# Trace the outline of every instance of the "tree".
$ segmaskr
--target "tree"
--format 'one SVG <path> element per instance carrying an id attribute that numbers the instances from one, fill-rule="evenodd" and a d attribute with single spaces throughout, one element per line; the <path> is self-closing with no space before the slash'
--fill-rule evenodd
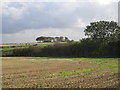
<path id="1" fill-rule="evenodd" d="M 42 37 L 38 37 L 36 40 L 36 41 L 41 42 L 50 42 L 54 41 L 54 38 L 52 37 L 46 37 L 40 36 Z"/>
<path id="2" fill-rule="evenodd" d="M 55 42 L 59 42 L 60 41 L 59 37 L 55 37 Z"/>
<path id="3" fill-rule="evenodd" d="M 65 36 L 65 40 L 66 42 L 70 41 L 67 36 L 66 38 Z"/>
<path id="4" fill-rule="evenodd" d="M 89 24 L 91 25 L 86 26 L 86 29 L 84 30 L 86 37 L 87 35 L 89 39 L 90 38 L 94 40 L 99 39 L 103 41 L 105 41 L 118 40 L 120 36 L 120 28 L 117 23 L 118 22 L 110 21 L 112 22 L 106 21 L 99 21 L 97 22 L 93 22 Z"/>
<path id="5" fill-rule="evenodd" d="M 64 41 L 64 37 L 62 36 L 60 36 L 60 41 L 63 42 Z"/>
<path id="6" fill-rule="evenodd" d="M 61 36 L 59 37 L 48 37 L 40 36 L 42 37 L 38 37 L 37 36 L 36 41 L 41 42 L 61 42 L 68 41 L 70 40 L 66 37 Z"/>
<path id="7" fill-rule="evenodd" d="M 36 37 L 36 41 L 43 42 L 45 39 L 46 38 L 42 36 L 37 38 Z"/>

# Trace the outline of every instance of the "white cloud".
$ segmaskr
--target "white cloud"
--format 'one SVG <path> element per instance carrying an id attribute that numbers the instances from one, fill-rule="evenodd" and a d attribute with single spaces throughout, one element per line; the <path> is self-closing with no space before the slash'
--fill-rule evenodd
<path id="1" fill-rule="evenodd" d="M 87 25 L 91 22 L 101 20 L 113 20 L 117 21 L 117 3 L 106 4 L 102 5 L 99 3 L 94 2 L 96 3 L 91 2 L 91 3 L 72 2 L 68 3 L 69 2 L 53 3 L 52 2 L 48 3 L 43 2 L 37 3 L 39 2 L 34 3 L 24 2 L 18 3 L 19 5 L 17 6 L 11 2 L 12 3 L 5 3 L 3 6 L 3 42 L 34 42 L 36 38 L 36 37 L 41 36 L 66 36 L 70 38 L 70 39 L 79 40 L 79 39 L 84 37 L 84 33 L 83 31 L 86 26 Z"/>
<path id="2" fill-rule="evenodd" d="M 96 2 L 101 5 L 108 5 L 114 2 L 118 2 L 120 0 L 88 0 L 91 2 Z"/>
<path id="3" fill-rule="evenodd" d="M 82 18 L 78 18 L 76 24 L 72 26 L 74 27 L 81 28 L 85 28 L 86 27 L 88 23 L 87 23 L 82 20 Z"/>
<path id="4" fill-rule="evenodd" d="M 81 1 L 79 2 L 85 2 L 90 0 L 4 0 L 4 2 L 74 2 L 79 1 L 77 2 Z"/>
<path id="5" fill-rule="evenodd" d="M 16 42 L 22 42 L 20 43 L 25 42 L 35 42 L 35 39 L 40 36 L 54 36 L 52 37 L 59 36 L 67 36 L 69 39 L 78 40 L 84 37 L 85 37 L 84 34 L 85 33 L 81 30 L 79 29 L 81 28 L 65 28 L 61 29 L 57 28 L 47 28 L 45 29 L 44 29 L 40 30 L 42 29 L 34 30 L 36 29 L 25 30 L 18 33 L 19 32 L 10 34 L 4 34 L 2 35 L 3 41 L 3 43 L 9 42 L 7 43 Z"/>
<path id="6" fill-rule="evenodd" d="M 3 10 L 3 14 L 9 16 L 14 19 L 17 20 L 21 19 L 24 12 L 24 10 L 23 9 L 19 9 L 11 7 L 12 8 L 10 8 L 7 10 Z"/>
<path id="7" fill-rule="evenodd" d="M 26 11 L 24 7 L 20 8 L 13 7 L 11 6 L 12 7 L 8 6 L 12 3 L 2 3 L 2 14 L 12 18 L 12 19 L 17 20 L 21 19 L 23 15 Z"/>

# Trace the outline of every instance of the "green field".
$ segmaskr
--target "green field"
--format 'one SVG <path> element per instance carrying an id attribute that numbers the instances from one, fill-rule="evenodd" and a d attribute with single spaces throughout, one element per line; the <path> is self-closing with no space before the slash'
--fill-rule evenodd
<path id="1" fill-rule="evenodd" d="M 25 48 L 29 48 L 27 47 L 17 47 L 13 48 L 0 48 L 0 51 L 4 52 L 7 51 L 11 51 L 15 49 Z"/>
<path id="2" fill-rule="evenodd" d="M 39 43 L 37 44 L 29 44 L 31 45 L 27 44 L 29 45 L 23 45 L 25 44 L 21 45 L 17 44 L 18 45 L 13 45 L 9 44 L 6 46 L 7 45 L 3 46 L 5 48 L 0 48 L 0 51 L 4 52 L 11 51 L 15 49 L 26 48 L 36 45 L 38 47 L 43 47 L 54 44 L 52 43 Z"/>
<path id="3" fill-rule="evenodd" d="M 3 46 L 3 48 L 0 48 L 0 51 L 4 52 L 11 51 L 15 49 L 26 48 L 34 46 L 37 47 L 43 47 L 51 45 L 54 45 L 56 43 L 35 43 L 25 44 L 21 44 L 17 43 L 19 44 L 4 44 L 0 46 Z M 67 42 L 59 42 L 59 43 L 63 44 Z"/>

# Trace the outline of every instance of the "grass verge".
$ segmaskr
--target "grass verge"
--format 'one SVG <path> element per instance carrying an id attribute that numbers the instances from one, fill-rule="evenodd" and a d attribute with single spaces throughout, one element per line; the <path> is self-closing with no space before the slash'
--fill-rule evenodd
<path id="1" fill-rule="evenodd" d="M 67 72 L 60 72 L 57 74 L 61 76 L 68 75 L 77 74 L 81 73 L 90 72 L 98 70 L 100 70 L 108 68 L 109 67 L 100 67 L 98 68 L 93 68 L 80 71 Z"/>

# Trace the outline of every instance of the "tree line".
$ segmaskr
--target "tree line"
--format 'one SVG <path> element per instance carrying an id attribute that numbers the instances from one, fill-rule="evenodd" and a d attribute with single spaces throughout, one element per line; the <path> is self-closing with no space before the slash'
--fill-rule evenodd
<path id="1" fill-rule="evenodd" d="M 66 42 L 71 41 L 67 38 L 69 37 L 62 37 L 64 36 L 56 37 L 50 37 L 40 36 L 42 37 L 37 37 L 36 40 L 38 42 Z"/>
<path id="2" fill-rule="evenodd" d="M 120 52 L 119 54 L 120 48 L 120 28 L 117 22 L 111 21 L 96 21 L 98 22 L 93 22 L 89 24 L 91 25 L 86 26 L 85 31 L 84 29 L 85 35 L 88 37 L 82 39 L 78 42 L 71 42 L 62 44 L 58 43 L 57 43 L 53 45 L 47 46 L 43 48 L 39 47 L 31 47 L 23 49 L 19 49 L 14 50 L 12 54 L 9 56 L 35 56 L 52 57 L 118 57 L 116 58 L 120 57 Z"/>

